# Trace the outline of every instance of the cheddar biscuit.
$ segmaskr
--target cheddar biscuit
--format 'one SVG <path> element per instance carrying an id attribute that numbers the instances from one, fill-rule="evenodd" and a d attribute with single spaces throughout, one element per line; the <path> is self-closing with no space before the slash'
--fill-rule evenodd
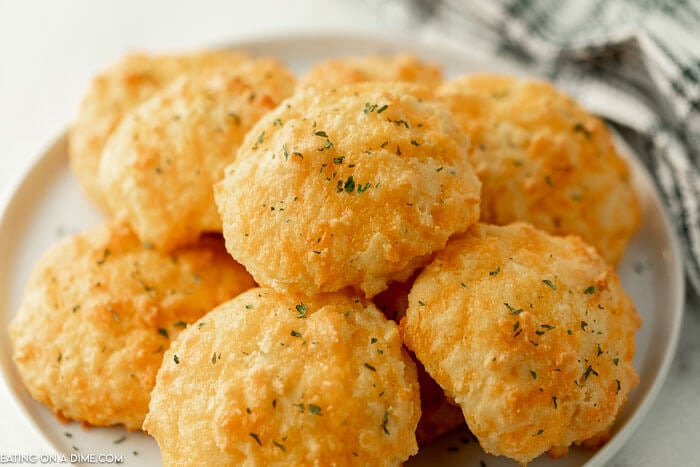
<path id="1" fill-rule="evenodd" d="M 125 226 L 108 225 L 67 239 L 51 248 L 36 266 L 17 315 L 11 323 L 9 332 L 13 348 L 13 357 L 23 381 L 33 398 L 45 404 L 61 418 L 80 421 L 92 425 L 122 425 L 131 430 L 139 429 L 147 412 L 149 396 L 164 352 L 180 331 L 215 306 L 254 285 L 249 275 L 227 255 L 221 239 L 206 237 L 195 245 L 164 255 L 141 243 Z"/>
<path id="2" fill-rule="evenodd" d="M 203 231 L 221 231 L 221 224 L 214 201 L 212 185 L 224 176 L 223 168 L 235 159 L 237 150 L 246 133 L 256 121 L 292 92 L 294 80 L 290 72 L 274 60 L 264 58 L 248 62 L 231 70 L 206 73 L 182 78 L 130 112 L 113 133 L 105 146 L 98 174 L 106 202 L 116 218 L 128 222 L 140 239 L 164 251 L 195 242 Z"/>
<path id="3" fill-rule="evenodd" d="M 342 294 L 325 294 L 312 297 L 258 288 L 249 290 L 212 311 L 181 333 L 166 354 L 157 378 L 144 428 L 159 444 L 165 465 L 215 464 L 220 465 L 399 465 L 418 450 L 414 433 L 420 414 L 420 406 L 415 366 L 402 347 L 396 324 L 388 320 L 372 305 Z"/>
<path id="4" fill-rule="evenodd" d="M 226 169 L 227 175 L 214 189 L 229 252 L 250 271 L 259 283 L 273 288 L 310 294 L 353 288 L 370 297 L 386 288 L 387 281 L 405 281 L 416 268 L 426 263 L 433 252 L 442 248 L 450 235 L 465 230 L 478 219 L 480 185 L 466 156 L 468 141 L 441 104 L 429 99 L 429 92 L 423 88 L 397 83 L 363 83 L 322 92 L 309 91 L 298 93 L 262 119 L 248 134 L 234 163 Z"/>
<path id="5" fill-rule="evenodd" d="M 185 74 L 196 74 L 212 68 L 230 69 L 239 65 L 248 59 L 247 55 L 239 52 L 221 51 L 200 51 L 191 53 L 172 55 L 165 55 L 138 53 L 129 54 L 100 73 L 90 84 L 82 100 L 75 120 L 70 128 L 68 149 L 71 168 L 86 194 L 102 208 L 107 210 L 107 206 L 97 179 L 97 174 L 103 148 L 108 138 L 128 112 L 162 88 Z"/>
<path id="6" fill-rule="evenodd" d="M 460 406 L 470 429 L 488 453 L 507 456 L 524 464 L 553 447 L 558 451 L 574 443 L 579 443 L 608 431 L 639 379 L 631 361 L 634 354 L 634 335 L 640 324 L 640 318 L 612 268 L 589 246 L 576 237 L 554 237 L 525 224 L 515 224 L 503 227 L 480 225 L 453 239 L 419 275 L 410 293 L 407 313 L 401 324 L 402 338 L 429 373 Z"/>
<path id="7" fill-rule="evenodd" d="M 588 113 L 569 97 L 548 83 L 486 74 L 459 77 L 439 87 L 437 94 L 453 113 L 471 139 L 469 156 L 483 185 L 481 222 L 502 225 L 517 221 L 529 222 L 539 228 L 558 235 L 575 234 L 594 246 L 607 261 L 614 265 L 622 258 L 628 241 L 636 231 L 641 217 L 640 208 L 627 163 L 618 153 L 609 131 L 601 120 Z"/>

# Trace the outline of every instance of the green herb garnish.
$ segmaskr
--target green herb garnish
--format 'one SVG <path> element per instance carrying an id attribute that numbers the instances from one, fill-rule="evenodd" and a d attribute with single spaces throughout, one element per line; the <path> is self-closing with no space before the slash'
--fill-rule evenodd
<path id="1" fill-rule="evenodd" d="M 306 318 L 307 306 L 302 302 L 301 302 L 295 306 L 295 308 L 298 313 L 297 319 L 298 318 Z"/>
<path id="2" fill-rule="evenodd" d="M 385 410 L 383 418 L 382 426 L 383 432 L 387 435 L 391 434 L 390 433 L 388 430 L 388 419 L 389 415 L 388 410 Z"/>
<path id="3" fill-rule="evenodd" d="M 523 310 L 524 309 L 515 309 L 507 303 L 504 303 L 504 304 L 507 308 L 509 311 L 511 315 L 516 315 L 520 314 Z"/>
<path id="4" fill-rule="evenodd" d="M 98 265 L 101 265 L 105 263 L 108 257 L 111 253 L 111 250 L 109 249 L 105 249 L 103 250 L 103 254 L 102 256 L 97 262 Z"/>

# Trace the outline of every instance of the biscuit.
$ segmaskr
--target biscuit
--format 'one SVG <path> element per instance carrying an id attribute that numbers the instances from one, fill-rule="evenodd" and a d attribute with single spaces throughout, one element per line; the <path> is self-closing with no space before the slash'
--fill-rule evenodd
<path id="1" fill-rule="evenodd" d="M 207 231 L 221 232 L 221 222 L 215 206 L 212 187 L 224 174 L 224 167 L 233 161 L 243 137 L 255 122 L 293 91 L 294 79 L 290 72 L 274 60 L 261 58 L 228 70 L 187 76 L 159 92 L 129 113 L 113 133 L 105 146 L 98 174 L 99 181 L 107 204 L 116 218 L 127 222 L 142 241 L 151 243 L 157 248 L 164 251 L 195 242 L 201 233 Z"/>
<path id="2" fill-rule="evenodd" d="M 410 293 L 408 310 L 401 324 L 401 333 L 406 345 L 423 364 L 428 372 L 461 407 L 469 428 L 487 452 L 512 458 L 524 464 L 551 448 L 557 451 L 608 431 L 639 379 L 633 366 L 634 336 L 640 325 L 640 318 L 612 268 L 592 248 L 575 236 L 555 237 L 523 223 L 500 227 L 479 224 L 464 234 L 455 237 L 418 276 Z"/>
<path id="3" fill-rule="evenodd" d="M 144 428 L 159 444 L 165 465 L 399 465 L 417 451 L 414 431 L 420 415 L 420 406 L 415 366 L 402 347 L 396 324 L 388 320 L 372 305 L 342 294 L 328 294 L 311 297 L 259 288 L 249 290 L 212 311 L 181 333 L 166 354 L 158 374 Z"/>
<path id="4" fill-rule="evenodd" d="M 104 145 L 125 114 L 163 87 L 185 74 L 195 73 L 214 68 L 232 68 L 247 60 L 248 56 L 240 52 L 220 51 L 201 51 L 192 53 L 173 55 L 160 55 L 140 53 L 129 54 L 99 74 L 90 84 L 82 100 L 76 117 L 70 129 L 68 147 L 70 166 L 85 193 L 103 209 L 109 211 L 97 180 L 97 173 Z"/>
<path id="5" fill-rule="evenodd" d="M 13 357 L 22 380 L 33 398 L 48 406 L 59 418 L 76 420 L 91 425 L 122 425 L 131 430 L 139 429 L 147 412 L 149 396 L 165 350 L 181 330 L 218 304 L 253 286 L 252 278 L 228 256 L 220 238 L 206 237 L 194 246 L 165 255 L 143 244 L 124 226 L 108 225 L 64 240 L 50 249 L 37 265 L 31 277 L 18 313 L 11 323 L 9 333 L 13 348 Z"/>
<path id="6" fill-rule="evenodd" d="M 471 139 L 469 157 L 483 185 L 480 222 L 502 225 L 522 220 L 556 235 L 577 234 L 598 250 L 609 263 L 616 265 L 623 255 L 628 242 L 637 229 L 642 215 L 627 163 L 618 153 L 611 135 L 603 122 L 584 110 L 569 97 L 548 83 L 486 74 L 459 77 L 442 85 L 436 93 L 453 113 Z"/>
<path id="7" fill-rule="evenodd" d="M 480 185 L 466 156 L 467 140 L 442 105 L 429 99 L 430 92 L 423 88 L 397 83 L 362 83 L 322 92 L 299 92 L 263 118 L 248 134 L 234 163 L 226 169 L 227 176 L 215 187 L 216 202 L 222 219 L 228 252 L 247 268 L 260 284 L 277 289 L 311 294 L 353 288 L 370 297 L 386 288 L 387 281 L 405 281 L 416 268 L 426 263 L 433 252 L 441 249 L 452 234 L 465 230 L 478 219 Z"/>

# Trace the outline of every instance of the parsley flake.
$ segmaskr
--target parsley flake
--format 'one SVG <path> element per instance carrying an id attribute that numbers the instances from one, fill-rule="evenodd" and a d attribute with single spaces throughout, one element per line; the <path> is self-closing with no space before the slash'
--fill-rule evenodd
<path id="1" fill-rule="evenodd" d="M 307 306 L 302 302 L 301 302 L 295 306 L 295 308 L 298 313 L 297 319 L 298 318 L 306 318 Z"/>
<path id="2" fill-rule="evenodd" d="M 111 250 L 109 249 L 105 249 L 103 250 L 103 254 L 102 256 L 97 262 L 98 265 L 103 265 L 106 261 L 108 257 L 111 253 Z"/>
<path id="3" fill-rule="evenodd" d="M 157 332 L 158 332 L 158 334 L 168 339 L 169 337 L 167 330 L 163 328 L 159 328 Z"/>
<path id="4" fill-rule="evenodd" d="M 347 178 L 344 184 L 344 188 L 345 192 L 350 193 L 354 192 L 355 186 L 355 182 L 353 177 L 352 175 Z"/>
<path id="5" fill-rule="evenodd" d="M 597 372 L 593 369 L 591 365 L 589 365 L 586 369 L 584 373 L 584 380 L 587 380 L 590 375 L 592 374 L 596 376 L 599 376 L 598 372 Z"/>
<path id="6" fill-rule="evenodd" d="M 510 305 L 508 303 L 504 303 L 504 304 L 507 308 L 509 311 L 511 315 L 519 315 L 521 312 L 522 314 L 523 309 L 515 309 Z"/>
<path id="7" fill-rule="evenodd" d="M 286 450 L 285 446 L 279 443 L 278 442 L 273 440 L 273 445 L 277 447 L 283 451 L 284 452 L 286 452 Z"/>
<path id="8" fill-rule="evenodd" d="M 385 410 L 383 418 L 382 426 L 383 432 L 387 435 L 391 434 L 390 433 L 388 430 L 388 419 L 389 415 L 388 410 Z"/>
<path id="9" fill-rule="evenodd" d="M 291 336 L 296 337 L 302 337 L 302 334 L 299 332 L 295 330 L 292 330 L 291 332 Z"/>
<path id="10" fill-rule="evenodd" d="M 258 434 L 250 432 L 249 435 L 250 436 L 254 439 L 259 446 L 262 446 L 262 444 L 261 442 Z"/>
<path id="11" fill-rule="evenodd" d="M 500 266 L 496 266 L 498 267 L 494 270 L 489 272 L 489 276 L 496 276 L 500 271 Z"/>
<path id="12" fill-rule="evenodd" d="M 364 115 L 374 111 L 375 111 L 378 105 L 376 104 L 371 104 L 368 102 L 366 102 L 363 111 Z"/>
<path id="13" fill-rule="evenodd" d="M 322 416 L 321 409 L 322 411 L 321 407 L 318 406 L 313 404 L 308 404 L 308 407 L 307 405 L 309 412 L 313 415 Z"/>
<path id="14" fill-rule="evenodd" d="M 376 372 L 376 368 L 368 363 L 366 361 L 363 366 L 370 370 L 374 372 Z"/>
<path id="15" fill-rule="evenodd" d="M 594 294 L 596 290 L 595 286 L 591 285 L 584 290 L 584 294 L 586 294 L 590 295 Z"/>
<path id="16" fill-rule="evenodd" d="M 591 136 L 591 133 L 583 124 L 579 122 L 580 123 L 576 123 L 572 131 L 582 133 L 588 140 Z"/>
<path id="17" fill-rule="evenodd" d="M 547 285 L 554 291 L 558 290 L 557 289 L 556 285 L 550 280 L 548 279 L 542 280 L 542 282 Z"/>
<path id="18" fill-rule="evenodd" d="M 370 182 L 368 182 L 363 186 L 359 184 L 357 186 L 357 193 L 360 194 L 361 194 L 372 186 Z"/>

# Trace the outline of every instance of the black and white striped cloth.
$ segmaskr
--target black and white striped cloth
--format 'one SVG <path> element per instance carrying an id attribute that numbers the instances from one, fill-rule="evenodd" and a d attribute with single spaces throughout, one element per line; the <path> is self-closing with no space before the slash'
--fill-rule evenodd
<path id="1" fill-rule="evenodd" d="M 381 9 L 403 12 L 404 17 L 419 21 L 422 26 L 456 38 L 466 38 L 484 48 L 543 70 L 549 78 L 588 107 L 615 125 L 639 153 L 658 185 L 683 245 L 687 277 L 700 295 L 700 0 L 392 0 L 390 9 L 385 2 Z"/>

